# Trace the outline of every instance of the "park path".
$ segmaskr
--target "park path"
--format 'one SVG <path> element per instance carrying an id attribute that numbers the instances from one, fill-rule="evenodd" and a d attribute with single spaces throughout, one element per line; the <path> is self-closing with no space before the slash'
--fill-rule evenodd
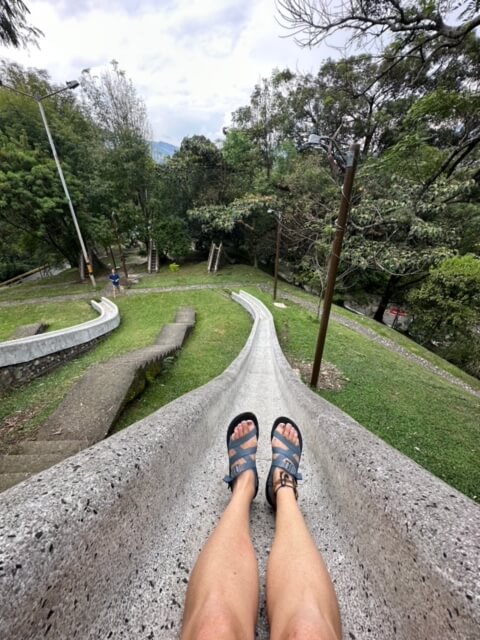
<path id="1" fill-rule="evenodd" d="M 346 318 L 332 310 L 331 318 L 339 324 L 354 331 L 394 353 L 412 362 L 480 399 L 480 390 L 475 389 L 459 378 L 435 365 L 424 358 L 411 352 L 394 341 L 382 336 L 371 329 L 357 322 L 353 318 Z M 209 289 L 240 289 L 245 284 L 237 283 L 206 284 L 165 287 L 145 287 L 126 290 L 126 295 L 144 295 L 150 293 L 165 293 L 183 291 Z M 0 308 L 14 306 L 21 304 L 39 304 L 51 302 L 61 302 L 71 300 L 92 299 L 91 293 L 83 293 L 50 297 L 41 297 L 20 301 L 0 301 Z M 317 316 L 318 305 L 287 292 L 279 291 L 278 299 L 282 298 L 300 306 Z M 272 289 L 268 286 L 251 284 L 252 287 L 258 286 L 261 290 L 271 293 Z M 102 294 L 106 296 L 111 295 L 111 290 L 107 287 Z"/>

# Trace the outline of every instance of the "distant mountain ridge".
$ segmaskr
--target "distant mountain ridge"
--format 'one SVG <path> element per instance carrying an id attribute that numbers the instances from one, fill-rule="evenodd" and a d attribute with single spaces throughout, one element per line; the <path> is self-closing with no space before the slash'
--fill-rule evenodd
<path id="1" fill-rule="evenodd" d="M 158 163 L 163 163 L 167 157 L 172 156 L 177 150 L 178 152 L 178 147 L 166 142 L 160 141 L 151 141 L 150 145 L 152 158 Z"/>

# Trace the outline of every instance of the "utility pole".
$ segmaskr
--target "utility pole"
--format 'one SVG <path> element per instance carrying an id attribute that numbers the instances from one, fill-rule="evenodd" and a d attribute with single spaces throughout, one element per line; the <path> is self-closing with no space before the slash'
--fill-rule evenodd
<path id="1" fill-rule="evenodd" d="M 354 144 L 350 147 L 346 161 L 344 181 L 338 218 L 335 224 L 336 229 L 330 257 L 323 306 L 321 321 L 317 341 L 311 379 L 311 386 L 317 388 L 323 353 L 335 286 L 336 278 L 347 220 L 351 199 L 355 174 L 358 162 L 360 148 L 359 144 Z"/>
<path id="2" fill-rule="evenodd" d="M 274 302 L 276 300 L 277 294 L 278 275 L 279 267 L 279 259 L 281 239 L 281 217 L 279 213 L 277 216 L 277 224 L 276 247 L 275 261 L 274 276 L 273 299 Z"/>
<path id="3" fill-rule="evenodd" d="M 125 276 L 128 284 L 128 274 L 125 257 L 123 251 L 121 244 L 120 239 L 116 217 L 114 212 L 112 212 L 112 220 L 114 229 L 116 236 L 118 246 L 121 260 Z"/>

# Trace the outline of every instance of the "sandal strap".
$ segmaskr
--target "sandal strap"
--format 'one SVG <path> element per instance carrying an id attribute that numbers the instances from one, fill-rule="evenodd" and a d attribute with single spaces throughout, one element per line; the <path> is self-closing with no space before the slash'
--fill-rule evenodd
<path id="1" fill-rule="evenodd" d="M 252 458 L 248 458 L 245 463 L 237 466 L 232 470 L 230 471 L 230 475 L 225 476 L 222 480 L 230 485 L 240 474 L 249 469 L 253 469 L 257 475 L 256 462 Z"/>
<path id="2" fill-rule="evenodd" d="M 290 441 L 288 440 L 276 429 L 274 432 L 273 437 L 279 440 L 286 446 L 288 450 L 294 454 L 298 455 L 300 459 L 302 451 L 300 447 L 295 445 Z M 278 447 L 273 448 L 278 450 Z M 285 454 L 285 450 L 280 450 L 283 451 Z"/>
<path id="3" fill-rule="evenodd" d="M 292 488 L 294 491 L 295 499 L 298 500 L 297 482 L 295 477 L 290 476 L 286 471 L 281 471 L 279 479 L 273 483 L 273 493 L 275 496 L 280 489 L 284 487 Z"/>
<path id="4" fill-rule="evenodd" d="M 253 455 L 256 453 L 257 447 L 251 447 L 246 449 L 240 449 L 234 448 L 235 452 L 229 459 L 229 466 L 232 467 L 239 459 Z M 252 437 L 250 434 L 250 438 Z"/>
<path id="5" fill-rule="evenodd" d="M 283 449 L 280 449 L 276 447 L 273 447 L 272 452 L 278 455 L 272 461 L 272 467 L 276 467 L 281 469 L 287 472 L 291 476 L 298 480 L 302 480 L 303 478 L 302 474 L 298 470 L 299 463 L 297 463 L 288 456 L 288 452 Z"/>

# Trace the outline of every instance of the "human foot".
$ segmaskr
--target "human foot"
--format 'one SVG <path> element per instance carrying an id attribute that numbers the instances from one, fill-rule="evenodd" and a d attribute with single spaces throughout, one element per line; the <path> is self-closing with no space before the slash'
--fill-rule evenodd
<path id="1" fill-rule="evenodd" d="M 251 490 L 254 498 L 258 490 L 258 476 L 256 468 L 256 456 L 258 436 L 258 423 L 254 414 L 248 412 L 238 415 L 230 424 L 227 431 L 227 443 L 229 459 L 229 475 L 224 478 L 224 481 L 228 483 L 230 489 L 234 492 L 246 490 Z"/>
<path id="2" fill-rule="evenodd" d="M 302 449 L 302 438 L 300 430 L 294 422 L 284 416 L 276 420 L 272 428 L 272 463 L 266 485 L 266 496 L 269 503 L 275 510 L 276 506 L 276 495 L 279 490 L 283 488 L 288 488 L 293 491 L 297 498 L 297 483 L 302 477 L 298 470 Z"/>

